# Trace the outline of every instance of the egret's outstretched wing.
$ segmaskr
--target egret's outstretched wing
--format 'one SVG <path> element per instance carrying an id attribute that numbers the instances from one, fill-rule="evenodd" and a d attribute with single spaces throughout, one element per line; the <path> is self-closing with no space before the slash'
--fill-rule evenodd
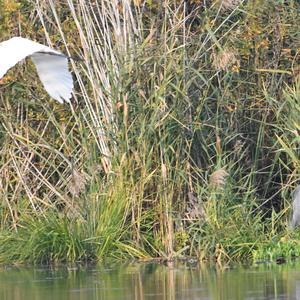
<path id="1" fill-rule="evenodd" d="M 71 94 L 73 87 L 73 82 L 72 77 L 68 69 L 68 60 L 63 54 L 46 46 L 21 37 L 15 37 L 11 39 L 0 43 L 0 79 L 4 76 L 7 71 L 21 60 L 29 56 L 32 58 L 38 72 L 40 78 L 48 94 L 56 100 L 62 103 L 63 101 L 70 102 Z"/>
<path id="2" fill-rule="evenodd" d="M 64 101 L 69 102 L 71 97 L 71 93 L 73 88 L 73 80 L 71 74 L 68 70 L 68 59 L 62 55 L 58 55 L 50 53 L 42 52 L 37 52 L 31 56 L 31 57 L 37 69 L 39 76 L 44 87 L 50 96 L 63 104 Z"/>

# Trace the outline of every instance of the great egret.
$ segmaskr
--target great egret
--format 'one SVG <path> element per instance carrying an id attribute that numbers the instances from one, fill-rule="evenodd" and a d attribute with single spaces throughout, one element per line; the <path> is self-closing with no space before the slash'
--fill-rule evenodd
<path id="1" fill-rule="evenodd" d="M 72 76 L 68 69 L 68 58 L 62 53 L 51 48 L 25 38 L 19 37 L 14 37 L 6 41 L 0 43 L 0 79 L 4 76 L 9 69 L 26 57 L 30 57 L 35 65 L 40 79 L 45 89 L 51 97 L 61 103 L 66 102 L 70 102 L 71 94 L 73 87 L 73 81 Z"/>

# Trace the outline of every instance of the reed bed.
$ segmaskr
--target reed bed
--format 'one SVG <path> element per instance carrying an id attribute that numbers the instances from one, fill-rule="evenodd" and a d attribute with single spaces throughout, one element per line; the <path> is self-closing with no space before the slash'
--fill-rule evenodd
<path id="1" fill-rule="evenodd" d="M 0 40 L 19 34 L 59 48 L 69 56 L 76 84 L 72 105 L 60 105 L 49 99 L 36 79 L 33 66 L 26 62 L 9 73 L 0 85 L 0 222 L 0 262 L 46 262 L 100 260 L 110 256 L 119 259 L 162 257 L 168 259 L 193 256 L 203 259 L 225 260 L 266 259 L 299 253 L 296 233 L 289 230 L 289 196 L 299 177 L 299 149 L 300 81 L 297 66 L 299 62 L 298 44 L 299 4 L 295 1 L 276 2 L 270 1 L 138 1 L 122 0 L 68 1 L 39 0 L 35 1 L 5 1 L 0 4 Z"/>

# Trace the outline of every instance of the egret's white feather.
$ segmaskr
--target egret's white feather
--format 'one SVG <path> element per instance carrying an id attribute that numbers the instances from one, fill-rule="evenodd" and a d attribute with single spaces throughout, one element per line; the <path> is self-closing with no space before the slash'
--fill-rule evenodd
<path id="1" fill-rule="evenodd" d="M 68 60 L 65 56 L 61 56 L 55 55 L 39 52 L 37 52 L 31 56 L 32 59 L 37 69 L 40 78 L 45 88 L 51 97 L 63 103 L 63 100 L 67 101 L 71 98 L 71 94 L 73 87 L 73 82 L 72 77 L 68 69 Z M 57 98 L 56 95 L 60 95 Z"/>
<path id="2" fill-rule="evenodd" d="M 1 43 L 0 44 L 0 79 L 4 76 L 9 69 L 26 57 L 31 57 L 34 63 L 43 86 L 50 96 L 61 103 L 70 101 L 71 95 L 73 88 L 73 80 L 71 74 L 68 69 L 68 58 L 60 52 L 41 44 L 21 37 L 15 37 Z"/>

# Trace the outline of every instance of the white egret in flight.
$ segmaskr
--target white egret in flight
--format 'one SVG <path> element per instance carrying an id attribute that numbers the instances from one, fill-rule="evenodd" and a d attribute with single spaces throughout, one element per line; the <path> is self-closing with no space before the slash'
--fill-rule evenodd
<path id="1" fill-rule="evenodd" d="M 71 94 L 73 87 L 73 81 L 72 76 L 68 69 L 68 58 L 62 53 L 51 48 L 25 38 L 19 37 L 14 37 L 6 41 L 0 43 L 0 79 L 4 76 L 9 69 L 26 57 L 30 57 L 35 65 L 40 79 L 45 89 L 51 97 L 61 103 L 66 102 L 70 102 Z"/>

